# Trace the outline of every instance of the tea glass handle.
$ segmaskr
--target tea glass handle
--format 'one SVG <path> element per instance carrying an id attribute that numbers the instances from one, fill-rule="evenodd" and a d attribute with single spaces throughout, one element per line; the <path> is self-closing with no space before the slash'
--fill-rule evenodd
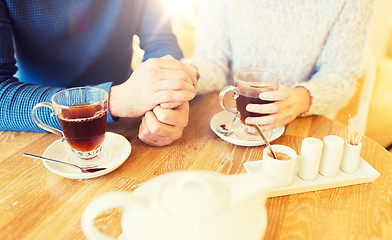
<path id="1" fill-rule="evenodd" d="M 52 104 L 48 102 L 43 102 L 36 104 L 33 108 L 32 112 L 32 116 L 35 123 L 41 128 L 45 130 L 55 134 L 59 136 L 63 139 L 63 132 L 44 123 L 39 119 L 38 114 L 37 112 L 39 108 L 44 107 L 46 107 L 52 110 L 51 116 L 55 116 L 55 112 Z"/>
<path id="2" fill-rule="evenodd" d="M 88 240 L 114 240 L 116 239 L 106 235 L 101 232 L 95 227 L 94 222 L 95 218 L 105 211 L 115 208 L 123 208 L 126 212 L 126 209 L 134 205 L 142 207 L 146 207 L 146 204 L 140 199 L 135 196 L 131 193 L 123 192 L 110 192 L 102 195 L 95 199 L 87 206 L 82 215 L 81 220 L 81 226 L 84 233 Z M 123 231 L 124 234 L 124 228 Z"/>
<path id="3" fill-rule="evenodd" d="M 231 92 L 233 93 L 232 97 L 235 99 L 237 99 L 239 96 L 239 92 L 237 87 L 233 86 L 226 86 L 220 91 L 219 95 L 219 99 L 221 107 L 225 110 L 236 115 L 237 116 L 239 116 L 239 114 L 236 108 L 232 108 L 228 107 L 224 104 L 224 95 L 225 97 L 226 93 Z"/>

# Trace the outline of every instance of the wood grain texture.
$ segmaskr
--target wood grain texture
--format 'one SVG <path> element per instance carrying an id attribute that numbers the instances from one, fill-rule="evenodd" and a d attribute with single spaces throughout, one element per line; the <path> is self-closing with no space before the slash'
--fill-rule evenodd
<path id="1" fill-rule="evenodd" d="M 222 140 L 213 133 L 209 126 L 210 118 L 220 110 L 217 93 L 209 95 L 198 97 L 191 103 L 190 121 L 188 127 L 184 130 L 183 137 L 169 146 L 159 148 L 146 145 L 137 138 L 138 127 L 140 120 L 124 120 L 108 126 L 109 131 L 120 133 L 132 143 L 132 153 L 122 166 L 113 172 L 98 178 L 86 180 L 72 180 L 60 177 L 47 170 L 40 161 L 24 157 L 21 153 L 26 152 L 40 155 L 57 137 L 51 134 L 31 133 L 0 132 L 0 211 L 0 239 L 85 239 L 80 226 L 80 218 L 85 208 L 92 200 L 106 192 L 113 191 L 132 191 L 151 178 L 165 173 L 179 170 L 196 169 L 210 170 L 226 174 L 244 173 L 243 162 L 261 159 L 264 146 L 256 147 L 242 147 L 233 145 Z M 267 200 L 268 224 L 264 239 L 392 239 L 392 155 L 372 140 L 364 136 L 361 156 L 382 174 L 375 182 L 371 183 L 271 198 Z M 303 138 L 311 136 L 321 139 L 326 135 L 333 134 L 346 137 L 347 126 L 320 116 L 298 118 L 288 125 L 284 134 L 272 143 L 288 145 L 298 152 Z M 120 222 L 121 210 L 114 209 L 103 214 L 96 219 L 96 225 L 102 231 L 112 236 L 118 236 L 121 232 Z"/>

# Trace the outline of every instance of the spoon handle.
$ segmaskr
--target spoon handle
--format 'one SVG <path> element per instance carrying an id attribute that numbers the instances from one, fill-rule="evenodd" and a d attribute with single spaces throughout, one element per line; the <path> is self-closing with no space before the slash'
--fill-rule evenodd
<path id="1" fill-rule="evenodd" d="M 75 167 L 79 168 L 80 170 L 80 167 L 74 164 L 70 163 L 57 160 L 47 158 L 31 154 L 27 153 L 23 153 L 23 155 L 29 157 L 42 160 L 55 162 L 69 165 Z"/>
<path id="2" fill-rule="evenodd" d="M 259 126 L 256 124 L 252 125 L 255 127 L 264 141 L 268 147 L 274 158 L 277 159 L 277 157 L 271 146 L 269 142 L 265 136 L 263 132 L 260 127 L 261 126 Z"/>

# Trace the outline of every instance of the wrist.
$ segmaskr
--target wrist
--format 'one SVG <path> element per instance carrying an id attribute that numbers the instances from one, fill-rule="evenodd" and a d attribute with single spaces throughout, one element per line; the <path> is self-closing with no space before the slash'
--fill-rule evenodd
<path id="1" fill-rule="evenodd" d="M 193 64 L 186 64 L 191 70 L 194 75 L 196 76 L 196 80 L 197 82 L 194 84 L 192 85 L 196 86 L 197 84 L 197 83 L 199 80 L 200 76 L 197 66 L 196 66 Z"/>
<path id="2" fill-rule="evenodd" d="M 119 96 L 117 90 L 118 90 L 118 86 L 113 86 L 110 88 L 109 97 L 109 108 L 110 114 L 114 117 L 120 117 L 121 110 L 119 109 L 120 107 L 121 102 L 117 101 L 119 100 L 118 97 Z"/>
<path id="3" fill-rule="evenodd" d="M 293 89 L 298 93 L 300 101 L 299 108 L 299 115 L 306 113 L 309 109 L 311 105 L 311 95 L 309 91 L 309 90 L 302 86 L 300 86 Z"/>
<path id="4" fill-rule="evenodd" d="M 132 97 L 127 91 L 123 91 L 126 86 L 125 87 L 123 83 L 119 85 L 113 86 L 110 88 L 109 99 L 109 108 L 110 114 L 114 117 L 126 117 L 128 118 L 139 117 L 145 114 L 141 111 L 143 110 L 137 108 L 138 104 L 135 101 L 135 99 L 131 99 Z"/>

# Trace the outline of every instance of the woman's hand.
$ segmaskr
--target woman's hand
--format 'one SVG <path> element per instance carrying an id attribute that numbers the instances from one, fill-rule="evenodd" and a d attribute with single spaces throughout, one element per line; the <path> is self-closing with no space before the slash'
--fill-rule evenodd
<path id="1" fill-rule="evenodd" d="M 183 129 L 187 126 L 189 117 L 189 102 L 184 102 L 183 104 L 174 109 L 167 109 L 160 106 L 155 107 L 152 111 L 148 111 L 142 119 L 142 122 L 139 128 L 139 139 L 148 144 L 154 146 L 163 146 L 168 145 L 182 136 Z"/>
<path id="2" fill-rule="evenodd" d="M 297 116 L 303 113 L 308 111 L 311 103 L 311 97 L 309 91 L 303 87 L 293 88 L 288 88 L 287 86 L 281 85 L 279 89 L 275 91 L 260 93 L 259 97 L 263 100 L 274 101 L 274 103 L 264 104 L 248 104 L 246 108 L 249 112 L 264 114 L 269 114 L 261 117 L 249 117 L 245 120 L 247 124 L 256 124 L 260 125 L 263 131 L 267 131 L 287 124 L 294 120 Z"/>
<path id="3" fill-rule="evenodd" d="M 193 86 L 196 87 L 198 79 L 198 69 L 193 65 L 189 64 L 185 64 L 185 69 L 188 75 L 191 76 Z M 169 109 L 175 108 L 183 104 L 183 102 L 171 102 L 167 103 L 161 103 L 160 106 L 164 108 Z"/>

